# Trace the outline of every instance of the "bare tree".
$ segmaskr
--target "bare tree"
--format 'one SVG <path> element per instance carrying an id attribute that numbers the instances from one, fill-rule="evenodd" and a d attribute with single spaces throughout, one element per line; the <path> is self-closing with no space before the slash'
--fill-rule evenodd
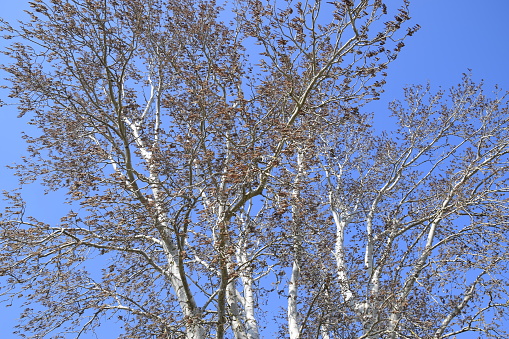
<path id="1" fill-rule="evenodd" d="M 323 156 L 320 170 L 323 180 L 317 189 L 328 192 L 328 214 L 332 215 L 335 227 L 325 242 L 334 243 L 334 252 L 327 267 L 334 267 L 331 278 L 335 277 L 338 285 L 334 292 L 344 314 L 351 314 L 351 321 L 358 325 L 357 338 L 453 338 L 464 332 L 475 332 L 482 337 L 508 337 L 503 325 L 507 322 L 507 253 L 508 225 L 507 221 L 508 185 L 508 103 L 505 95 L 490 100 L 485 96 L 481 85 L 476 85 L 466 75 L 462 82 L 450 91 L 449 98 L 444 99 L 444 91 L 432 95 L 428 87 L 416 86 L 405 89 L 406 105 L 396 102 L 390 107 L 399 127 L 391 134 L 374 135 L 362 118 L 357 125 L 351 123 L 329 133 L 322 144 L 335 155 Z M 349 336 L 352 331 L 342 327 Z M 335 321 L 329 318 L 324 323 Z"/>
<path id="2" fill-rule="evenodd" d="M 39 180 L 51 190 L 63 190 L 68 193 L 69 212 L 55 225 L 24 215 L 25 203 L 17 192 L 5 193 L 11 204 L 1 216 L 1 256 L 4 298 L 24 295 L 27 305 L 19 326 L 22 333 L 36 337 L 79 337 L 109 320 L 123 324 L 122 338 L 257 338 L 278 331 L 280 337 L 301 338 L 449 338 L 470 330 L 498 338 L 505 336 L 502 327 L 507 301 L 503 275 L 507 262 L 507 108 L 505 97 L 490 99 L 467 78 L 451 92 L 450 102 L 420 86 L 406 89 L 407 106 L 394 103 L 391 108 L 400 128 L 392 133 L 376 134 L 359 108 L 382 93 L 386 68 L 419 26 L 404 28 L 409 17 L 407 0 L 399 8 L 389 8 L 381 1 L 289 2 L 236 1 L 219 5 L 212 1 L 130 0 L 37 0 L 32 2 L 31 21 L 15 26 L 2 22 L 5 37 L 15 41 L 6 52 L 15 62 L 2 68 L 11 74 L 12 92 L 22 115 L 29 114 L 41 135 L 27 138 L 30 156 L 16 167 L 22 185 Z"/>

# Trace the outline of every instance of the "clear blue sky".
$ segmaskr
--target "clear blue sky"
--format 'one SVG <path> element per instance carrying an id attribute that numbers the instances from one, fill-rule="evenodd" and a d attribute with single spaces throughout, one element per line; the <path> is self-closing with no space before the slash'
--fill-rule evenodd
<path id="1" fill-rule="evenodd" d="M 422 29 L 406 41 L 406 45 L 399 57 L 389 68 L 388 86 L 382 100 L 369 106 L 370 111 L 374 109 L 377 123 L 387 116 L 387 102 L 402 97 L 402 89 L 406 84 L 431 82 L 433 88 L 440 86 L 446 88 L 459 82 L 461 74 L 471 69 L 475 80 L 484 79 L 487 85 L 492 86 L 498 83 L 504 90 L 509 90 L 509 23 L 507 19 L 509 8 L 509 0 L 412 0 L 411 14 L 413 22 L 421 25 Z M 16 109 L 11 106 L 1 107 L 0 140 L 1 149 L 0 166 L 0 190 L 10 189 L 16 186 L 16 179 L 12 175 L 12 171 L 5 169 L 5 165 L 15 162 L 23 155 L 25 146 L 21 138 L 21 131 L 27 130 L 26 119 L 16 119 Z M 30 204 L 30 211 L 40 216 L 47 216 L 47 220 L 58 220 L 59 195 L 43 196 L 41 188 L 31 187 L 24 190 Z M 18 338 L 10 334 L 17 317 L 16 303 L 6 309 L 5 304 L 0 304 L 0 337 L 4 339 Z M 28 0 L 0 0 L 1 8 L 0 16 L 9 21 L 24 17 L 23 9 L 28 7 Z M 6 90 L 1 90 L 0 97 L 6 101 Z M 2 54 L 0 63 L 8 62 Z M 390 4 L 401 0 L 386 0 Z M 6 44 L 0 41 L 0 48 Z M 3 202 L 0 202 L 0 209 L 3 209 Z"/>

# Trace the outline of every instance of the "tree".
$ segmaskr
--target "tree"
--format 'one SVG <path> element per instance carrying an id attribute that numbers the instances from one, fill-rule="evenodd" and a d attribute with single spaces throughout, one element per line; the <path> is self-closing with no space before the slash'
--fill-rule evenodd
<path id="1" fill-rule="evenodd" d="M 433 95 L 427 86 L 406 88 L 406 104 L 394 103 L 390 107 L 399 127 L 394 132 L 379 134 L 369 125 L 371 117 L 359 109 L 383 91 L 385 69 L 419 26 L 404 28 L 409 17 L 407 0 L 398 8 L 389 8 L 381 1 L 287 2 L 237 1 L 220 6 L 211 1 L 133 0 L 34 0 L 30 20 L 18 27 L 2 22 L 5 37 L 15 41 L 6 52 L 15 61 L 2 68 L 11 74 L 11 97 L 16 98 L 21 115 L 28 114 L 41 135 L 26 138 L 31 156 L 15 167 L 22 185 L 39 180 L 50 190 L 65 190 L 70 211 L 55 225 L 24 215 L 25 202 L 17 191 L 5 193 L 10 204 L 1 217 L 1 271 L 6 280 L 4 296 L 24 295 L 27 301 L 19 331 L 34 337 L 79 337 L 109 320 L 123 323 L 123 338 L 258 338 L 278 330 L 281 338 L 449 338 L 471 330 L 487 337 L 507 337 L 501 325 L 508 305 L 503 273 L 507 268 L 507 221 L 508 105 L 504 95 L 491 99 L 467 75 L 446 99 L 443 92 Z"/>

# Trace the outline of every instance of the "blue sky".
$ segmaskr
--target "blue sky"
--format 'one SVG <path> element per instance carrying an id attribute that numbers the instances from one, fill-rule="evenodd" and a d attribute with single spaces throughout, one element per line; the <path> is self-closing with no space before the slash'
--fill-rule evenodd
<path id="1" fill-rule="evenodd" d="M 509 90 L 509 22 L 506 17 L 509 12 L 509 0 L 486 0 L 481 2 L 472 0 L 413 0 L 411 8 L 412 23 L 421 25 L 422 29 L 406 41 L 406 45 L 399 57 L 389 68 L 388 86 L 381 100 L 366 107 L 374 111 L 378 128 L 387 115 L 387 103 L 392 100 L 402 98 L 402 88 L 408 84 L 430 82 L 433 88 L 447 88 L 459 82 L 462 74 L 472 68 L 473 78 L 477 80 L 484 79 L 489 88 L 498 83 L 502 89 Z M 26 119 L 17 119 L 15 106 L 5 106 L 0 109 L 1 114 L 0 135 L 1 154 L 0 161 L 0 190 L 10 189 L 16 186 L 16 179 L 5 166 L 18 160 L 23 155 L 25 146 L 21 136 L 21 131 L 27 131 Z M 43 190 L 35 186 L 23 190 L 30 204 L 30 211 L 49 220 L 59 219 L 56 212 L 60 205 L 59 194 L 43 195 Z M 0 303 L 0 336 L 6 339 L 17 338 L 9 334 L 16 320 L 18 311 L 16 302 L 10 308 Z M 13 21 L 25 16 L 22 10 L 28 7 L 28 0 L 2 0 L 0 16 L 9 21 Z M 4 101 L 8 101 L 5 90 L 0 90 L 0 96 Z M 2 54 L 0 63 L 8 62 Z M 388 4 L 401 1 L 397 0 L 386 0 Z M 0 48 L 4 46 L 4 42 L 0 41 Z M 7 84 L 2 79 L 0 84 Z M 4 204 L 0 202 L 0 210 Z"/>

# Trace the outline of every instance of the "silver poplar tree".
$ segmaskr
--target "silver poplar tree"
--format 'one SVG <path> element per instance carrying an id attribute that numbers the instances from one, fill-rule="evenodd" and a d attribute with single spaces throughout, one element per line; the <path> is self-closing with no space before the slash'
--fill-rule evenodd
<path id="1" fill-rule="evenodd" d="M 390 108 L 398 126 L 393 132 L 379 133 L 370 126 L 371 117 L 359 109 L 383 91 L 386 68 L 419 26 L 408 27 L 409 1 L 356 0 L 330 1 L 239 0 L 222 3 L 199 0 L 33 0 L 30 21 L 15 25 L 1 21 L 4 38 L 14 41 L 5 52 L 13 61 L 1 68 L 10 74 L 12 100 L 39 130 L 39 135 L 25 136 L 30 154 L 15 168 L 22 186 L 36 181 L 67 194 L 68 212 L 55 224 L 25 213 L 26 203 L 17 191 L 4 193 L 8 203 L 0 219 L 0 254 L 3 300 L 22 296 L 26 303 L 18 328 L 21 335 L 33 338 L 79 338 L 112 321 L 122 326 L 119 338 L 253 339 L 264 338 L 460 338 L 462 333 L 499 338 L 507 336 L 502 327 L 507 313 L 506 271 L 508 262 L 507 175 L 509 143 L 507 101 L 502 92 L 490 97 L 467 76 L 449 93 L 431 93 L 429 88 L 416 86 L 405 89 L 406 104 L 394 102 Z"/>

